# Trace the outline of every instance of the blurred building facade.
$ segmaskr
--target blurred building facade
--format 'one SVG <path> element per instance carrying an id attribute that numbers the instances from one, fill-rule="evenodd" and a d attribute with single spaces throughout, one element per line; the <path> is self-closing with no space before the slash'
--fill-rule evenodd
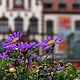
<path id="1" fill-rule="evenodd" d="M 58 45 L 57 45 L 55 49 L 56 49 L 55 52 L 56 53 L 55 56 L 57 58 L 61 58 L 65 57 L 63 58 L 69 58 L 67 59 L 74 62 L 75 61 L 80 62 L 80 49 L 79 44 L 80 38 L 79 34 L 80 36 L 80 30 L 79 32 L 80 28 L 80 0 L 55 0 L 57 1 L 53 0 L 43 0 L 43 9 L 44 19 L 43 24 L 44 22 L 44 28 L 45 28 L 44 30 L 45 34 L 47 29 L 49 29 L 45 26 L 48 26 L 49 23 L 49 27 L 50 29 L 52 25 L 52 29 L 49 30 L 53 30 L 54 35 L 56 36 L 57 33 L 63 33 L 64 36 L 67 37 L 67 41 L 63 43 L 61 43 Z M 74 37 L 73 36 L 69 36 L 73 33 Z M 74 45 L 75 40 L 77 40 L 77 41 Z M 70 43 L 70 44 L 68 43 L 69 41 Z M 73 56 L 75 57 L 72 57 Z"/>
<path id="2" fill-rule="evenodd" d="M 43 38 L 47 38 L 48 35 L 51 35 L 53 39 L 54 38 L 59 34 L 62 33 L 65 35 L 62 35 L 66 37 L 73 32 L 78 31 L 80 30 L 80 0 L 55 0 L 57 1 L 53 0 L 0 0 L 0 41 L 4 40 L 7 36 L 8 38 L 8 33 L 11 33 L 15 31 L 19 31 L 24 30 L 25 32 L 22 38 L 23 41 L 32 41 L 41 42 Z M 63 42 L 65 43 L 61 43 L 58 45 L 56 45 L 55 50 L 55 58 L 67 58 L 67 42 Z M 41 51 L 40 55 L 43 55 Z"/>
<path id="3" fill-rule="evenodd" d="M 38 42 L 42 41 L 42 25 L 41 27 L 42 23 L 42 8 L 41 1 L 33 0 L 0 0 L 0 41 L 2 41 L 6 39 L 7 36 L 8 38 L 8 33 L 11 33 L 24 30 L 24 34 L 22 38 L 22 42 L 23 41 L 25 42 L 26 41 L 30 42 L 28 41 L 34 41 Z"/>

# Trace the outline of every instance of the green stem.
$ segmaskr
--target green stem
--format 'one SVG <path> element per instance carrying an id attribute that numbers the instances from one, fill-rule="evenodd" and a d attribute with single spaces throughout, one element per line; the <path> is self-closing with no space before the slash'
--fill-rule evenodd
<path id="1" fill-rule="evenodd" d="M 55 47 L 52 47 L 51 50 L 52 58 L 52 62 L 54 62 L 54 53 L 53 48 Z"/>

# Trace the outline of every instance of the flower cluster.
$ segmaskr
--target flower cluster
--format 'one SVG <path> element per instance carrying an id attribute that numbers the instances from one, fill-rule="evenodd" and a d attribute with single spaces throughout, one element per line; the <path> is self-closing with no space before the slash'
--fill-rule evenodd
<path id="1" fill-rule="evenodd" d="M 47 80 L 72 80 L 76 78 L 77 76 L 78 78 L 79 72 L 76 67 L 71 65 L 72 64 L 67 64 L 67 65 L 65 64 L 61 61 L 57 63 L 56 61 L 53 61 L 53 63 L 48 63 L 47 61 L 47 57 L 43 59 L 42 58 L 37 52 L 38 48 L 40 47 L 44 47 L 44 50 L 53 49 L 54 46 L 59 43 L 64 41 L 65 38 L 62 37 L 62 35 L 57 36 L 53 41 L 51 37 L 52 36 L 48 36 L 48 41 L 47 39 L 43 39 L 43 42 L 38 43 L 38 44 L 35 42 L 31 42 L 29 43 L 25 42 L 21 42 L 19 41 L 21 37 L 22 36 L 24 31 L 20 32 L 16 32 L 18 33 L 15 32 L 13 35 L 11 33 L 9 36 L 6 40 L 5 42 L 6 42 L 3 46 L 6 50 L 6 51 L 0 54 L 0 78 L 4 80 L 14 80 L 12 79 L 17 80 L 42 80 L 40 79 Z"/>

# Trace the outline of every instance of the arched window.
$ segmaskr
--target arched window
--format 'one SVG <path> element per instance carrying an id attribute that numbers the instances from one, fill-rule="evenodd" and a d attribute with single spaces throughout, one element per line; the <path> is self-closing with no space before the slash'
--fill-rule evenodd
<path id="1" fill-rule="evenodd" d="M 33 16 L 30 20 L 30 33 L 38 33 L 38 19 L 34 17 Z"/>
<path id="2" fill-rule="evenodd" d="M 21 17 L 17 17 L 15 20 L 15 31 L 22 31 L 23 29 L 23 19 Z"/>
<path id="3" fill-rule="evenodd" d="M 47 33 L 49 34 L 53 33 L 53 21 L 49 20 L 48 22 L 47 20 Z"/>
<path id="4" fill-rule="evenodd" d="M 8 19 L 7 18 L 3 16 L 4 17 L 0 18 L 0 33 L 7 33 L 8 31 Z"/>

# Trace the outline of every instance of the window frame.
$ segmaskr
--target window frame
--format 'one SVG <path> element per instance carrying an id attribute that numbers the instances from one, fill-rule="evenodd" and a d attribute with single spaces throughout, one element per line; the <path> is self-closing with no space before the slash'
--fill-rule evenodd
<path id="1" fill-rule="evenodd" d="M 53 3 L 49 1 L 47 1 L 46 3 L 44 3 L 44 7 L 46 10 L 52 10 L 53 7 Z M 51 4 L 51 5 L 50 5 Z M 50 6 L 50 7 L 49 7 Z"/>
<path id="2" fill-rule="evenodd" d="M 67 3 L 65 2 L 60 2 L 59 5 L 59 9 L 64 10 L 68 9 L 67 8 Z M 64 6 L 66 7 L 62 7 L 62 5 Z"/>
<path id="3" fill-rule="evenodd" d="M 52 20 L 48 20 L 46 23 L 46 33 L 49 34 L 53 34 L 53 27 L 53 21 Z M 52 31 L 49 32 L 48 30 L 50 30 L 48 28 L 48 24 L 49 25 L 52 25 L 50 26 L 49 27 L 51 27 L 52 29 L 51 28 Z M 52 24 L 50 24 L 50 23 L 51 23 Z"/>
<path id="4" fill-rule="evenodd" d="M 17 17 L 17 18 L 16 17 L 14 21 L 15 21 L 15 31 L 22 31 L 23 30 L 23 19 L 21 17 Z M 19 26 L 21 30 L 19 30 Z M 17 24 L 18 26 L 16 26 Z M 16 27 L 18 27 L 17 29 Z M 21 27 L 22 24 L 22 27 Z M 16 22 L 16 21 L 18 21 Z M 19 25 L 20 25 L 20 26 Z"/>
<path id="5" fill-rule="evenodd" d="M 0 6 L 2 4 L 2 0 L 0 0 Z"/>
<path id="6" fill-rule="evenodd" d="M 2 18 L 0 18 L 1 23 L 0 23 L 0 27 L 3 28 L 3 31 L 1 30 L 0 33 L 5 34 L 8 33 L 8 19 L 4 16 Z M 4 31 L 4 30 L 7 30 L 7 31 Z M 7 27 L 5 25 L 7 25 Z M 6 27 L 6 29 L 4 29 Z M 5 21 L 5 22 L 4 22 Z M 6 22 L 7 22 L 7 23 Z M 4 24 L 5 23 L 5 24 Z"/>
<path id="7" fill-rule="evenodd" d="M 29 26 L 30 27 L 30 32 L 31 34 L 37 34 L 38 33 L 38 19 L 36 17 L 33 17 L 30 19 L 30 26 Z M 31 30 L 31 28 L 33 28 L 34 31 Z M 32 22 L 35 22 L 35 23 L 32 23 Z M 34 24 L 34 26 L 32 26 Z M 36 29 L 35 31 L 34 29 Z M 32 27 L 35 27 L 35 28 Z M 35 22 L 36 21 L 36 22 Z M 35 26 L 36 25 L 36 26 Z M 36 31 L 36 32 L 35 32 Z"/>
<path id="8" fill-rule="evenodd" d="M 80 21 L 75 21 L 75 25 L 75 30 L 79 31 L 80 30 L 78 26 L 78 28 L 76 28 L 77 27 L 77 23 L 80 23 Z"/>
<path id="9" fill-rule="evenodd" d="M 28 7 L 31 8 L 32 7 L 31 4 L 32 1 L 30 0 L 28 0 Z"/>
<path id="10" fill-rule="evenodd" d="M 79 10 L 80 9 L 80 3 L 77 2 L 73 3 L 73 8 L 74 10 Z M 75 6 L 77 6 L 75 7 Z M 77 7 L 77 8 L 76 7 Z"/>
<path id="11" fill-rule="evenodd" d="M 22 4 L 19 6 L 16 5 L 16 0 L 14 0 L 13 4 L 14 2 L 14 8 L 24 8 L 24 0 L 22 0 Z"/>
<path id="12" fill-rule="evenodd" d="M 7 0 L 6 5 L 7 8 L 9 8 L 9 1 L 11 0 Z"/>

